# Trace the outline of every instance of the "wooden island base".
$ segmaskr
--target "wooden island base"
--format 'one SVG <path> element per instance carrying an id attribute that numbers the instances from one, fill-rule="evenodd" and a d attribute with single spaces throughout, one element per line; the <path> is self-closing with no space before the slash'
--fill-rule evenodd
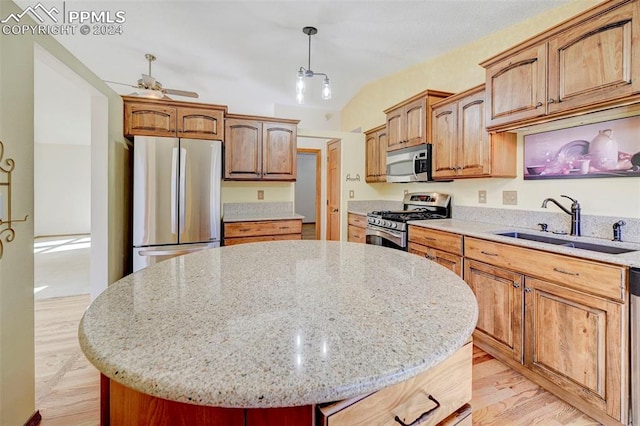
<path id="1" fill-rule="evenodd" d="M 144 425 L 165 426 L 199 425 L 216 426 L 348 426 L 377 424 L 384 425 L 412 424 L 422 417 L 421 425 L 471 425 L 471 409 L 468 403 L 471 399 L 472 343 L 467 343 L 449 358 L 418 376 L 368 395 L 334 403 L 293 407 L 256 409 L 228 408 L 201 406 L 162 399 L 139 392 L 101 375 L 101 426 L 140 426 Z M 396 416 L 404 423 L 397 422 Z"/>

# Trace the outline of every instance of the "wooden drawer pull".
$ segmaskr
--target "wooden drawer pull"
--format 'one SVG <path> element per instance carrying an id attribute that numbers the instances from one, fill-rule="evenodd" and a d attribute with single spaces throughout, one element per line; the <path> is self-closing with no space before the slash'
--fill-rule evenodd
<path id="1" fill-rule="evenodd" d="M 425 240 L 434 241 L 437 239 L 432 237 L 423 236 L 424 241 Z"/>
<path id="2" fill-rule="evenodd" d="M 580 275 L 579 273 L 575 273 L 566 271 L 559 269 L 556 267 L 555 267 L 552 269 L 556 272 L 562 273 L 563 274 L 575 276 L 579 276 Z"/>
<path id="3" fill-rule="evenodd" d="M 238 230 L 238 231 L 243 232 L 247 232 L 251 230 L 250 228 L 241 228 L 239 229 Z"/>
<path id="4" fill-rule="evenodd" d="M 410 423 L 405 423 L 396 415 L 393 419 L 398 423 L 403 426 L 411 426 L 416 425 L 420 423 L 424 420 L 431 414 L 440 407 L 440 403 L 431 395 L 430 396 L 429 394 L 428 399 L 432 401 L 436 404 L 436 406 L 425 412 L 420 415 L 417 419 Z"/>
<path id="5" fill-rule="evenodd" d="M 287 226 L 282 226 L 278 228 L 282 230 L 289 229 L 289 227 Z"/>
<path id="6" fill-rule="evenodd" d="M 423 256 L 427 259 L 432 260 L 436 260 L 436 257 L 435 256 L 431 256 L 428 254 L 426 254 Z"/>
<path id="7" fill-rule="evenodd" d="M 482 254 L 490 256 L 498 256 L 498 254 L 488 252 L 484 251 L 481 251 Z"/>

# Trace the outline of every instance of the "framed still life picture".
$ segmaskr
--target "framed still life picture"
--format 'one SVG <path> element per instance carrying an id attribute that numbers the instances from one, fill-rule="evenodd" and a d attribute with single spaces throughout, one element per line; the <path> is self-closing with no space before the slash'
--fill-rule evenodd
<path id="1" fill-rule="evenodd" d="M 640 177 L 640 116 L 636 116 L 581 126 L 528 135 L 524 135 L 524 179 L 556 179 L 579 178 L 624 177 Z"/>

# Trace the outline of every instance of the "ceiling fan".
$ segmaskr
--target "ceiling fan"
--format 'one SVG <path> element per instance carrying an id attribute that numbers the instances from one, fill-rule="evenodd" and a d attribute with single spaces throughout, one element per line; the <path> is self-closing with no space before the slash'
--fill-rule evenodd
<path id="1" fill-rule="evenodd" d="M 196 92 L 164 88 L 160 82 L 155 79 L 151 74 L 151 70 L 152 62 L 156 60 L 156 56 L 148 53 L 145 56 L 149 63 L 149 70 L 148 74 L 142 74 L 142 78 L 138 80 L 136 85 L 105 80 L 105 82 L 115 84 L 124 85 L 138 89 L 138 90 L 131 95 L 143 97 L 161 99 L 161 98 L 170 99 L 167 95 L 168 94 L 176 95 L 186 97 L 198 98 L 199 95 Z"/>

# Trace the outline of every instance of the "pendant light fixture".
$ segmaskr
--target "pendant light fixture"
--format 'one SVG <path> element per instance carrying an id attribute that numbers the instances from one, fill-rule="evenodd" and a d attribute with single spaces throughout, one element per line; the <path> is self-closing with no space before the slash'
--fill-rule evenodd
<path id="1" fill-rule="evenodd" d="M 332 98 L 330 80 L 327 74 L 313 71 L 312 72 L 310 63 L 311 59 L 311 35 L 317 34 L 318 30 L 315 27 L 307 26 L 302 29 L 302 32 L 308 36 L 308 67 L 305 69 L 304 67 L 300 67 L 297 74 L 296 89 L 296 99 L 298 104 L 304 104 L 304 95 L 306 87 L 306 83 L 305 79 L 308 77 L 312 77 L 316 75 L 324 76 L 322 86 L 322 100 L 328 100 Z"/>

